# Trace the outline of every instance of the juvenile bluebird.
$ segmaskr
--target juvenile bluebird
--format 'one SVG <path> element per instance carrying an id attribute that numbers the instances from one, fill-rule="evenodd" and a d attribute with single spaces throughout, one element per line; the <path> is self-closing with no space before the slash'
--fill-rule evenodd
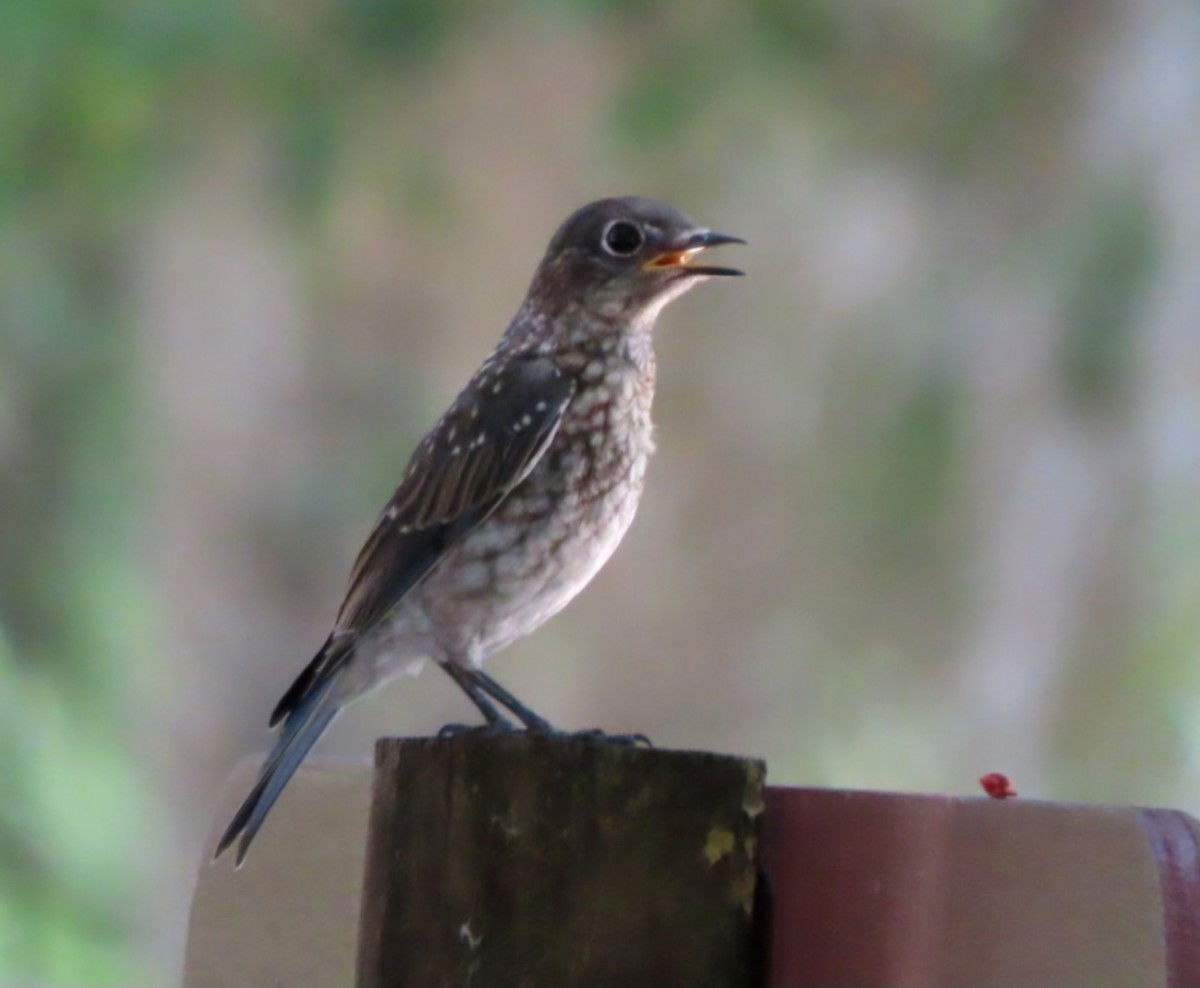
<path id="1" fill-rule="evenodd" d="M 665 305 L 708 277 L 740 275 L 738 270 L 695 263 L 702 250 L 744 240 L 699 226 L 674 208 L 649 198 L 629 197 L 595 201 L 572 214 L 553 236 L 522 304 L 494 351 L 417 447 L 395 492 L 353 565 L 346 596 L 326 642 L 276 705 L 269 723 L 282 729 L 251 790 L 220 839 L 217 857 L 236 840 L 238 865 L 287 782 L 342 706 L 398 675 L 416 673 L 432 658 L 480 709 L 487 730 L 514 730 L 508 712 L 534 733 L 558 733 L 481 669 L 487 658 L 548 620 L 582 590 L 610 557 L 634 518 L 653 441 L 650 411 L 656 379 L 651 329 Z"/>

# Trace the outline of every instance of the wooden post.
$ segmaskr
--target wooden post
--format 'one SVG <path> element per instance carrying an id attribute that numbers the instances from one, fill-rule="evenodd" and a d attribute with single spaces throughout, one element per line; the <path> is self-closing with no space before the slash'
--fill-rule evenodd
<path id="1" fill-rule="evenodd" d="M 358 988 L 504 988 L 508 986 L 706 988 L 751 988 L 756 963 L 753 924 L 759 823 L 763 807 L 764 763 L 704 753 L 651 750 L 586 740 L 466 735 L 444 739 L 379 740 L 363 892 L 358 963 Z"/>

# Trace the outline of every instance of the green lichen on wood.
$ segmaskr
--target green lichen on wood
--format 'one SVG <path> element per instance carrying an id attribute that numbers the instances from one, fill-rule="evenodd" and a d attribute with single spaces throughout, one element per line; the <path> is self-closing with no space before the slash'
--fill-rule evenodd
<path id="1" fill-rule="evenodd" d="M 743 988 L 752 972 L 751 916 L 757 870 L 755 858 L 764 770 L 761 763 L 700 752 L 668 752 L 579 740 L 461 737 L 446 740 L 380 741 L 365 888 L 359 985 L 440 984 L 594 986 L 642 984 Z"/>

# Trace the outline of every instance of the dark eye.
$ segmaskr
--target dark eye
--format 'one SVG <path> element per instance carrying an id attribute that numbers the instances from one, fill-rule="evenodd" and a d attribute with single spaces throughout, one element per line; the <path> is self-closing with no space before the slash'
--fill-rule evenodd
<path id="1" fill-rule="evenodd" d="M 644 238 L 638 227 L 628 221 L 614 221 L 605 230 L 603 236 L 603 246 L 610 253 L 617 256 L 627 257 L 636 252 L 642 245 Z"/>

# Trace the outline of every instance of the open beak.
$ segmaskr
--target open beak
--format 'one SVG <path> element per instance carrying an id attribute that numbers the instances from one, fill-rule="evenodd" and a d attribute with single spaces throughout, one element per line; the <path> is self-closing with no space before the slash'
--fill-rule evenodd
<path id="1" fill-rule="evenodd" d="M 671 248 L 653 257 L 642 266 L 647 270 L 671 269 L 687 275 L 728 276 L 740 276 L 744 272 L 732 268 L 700 265 L 692 263 L 694 258 L 707 248 L 728 244 L 746 244 L 745 240 L 735 236 L 714 231 L 702 230 L 689 235 L 680 245 Z"/>

